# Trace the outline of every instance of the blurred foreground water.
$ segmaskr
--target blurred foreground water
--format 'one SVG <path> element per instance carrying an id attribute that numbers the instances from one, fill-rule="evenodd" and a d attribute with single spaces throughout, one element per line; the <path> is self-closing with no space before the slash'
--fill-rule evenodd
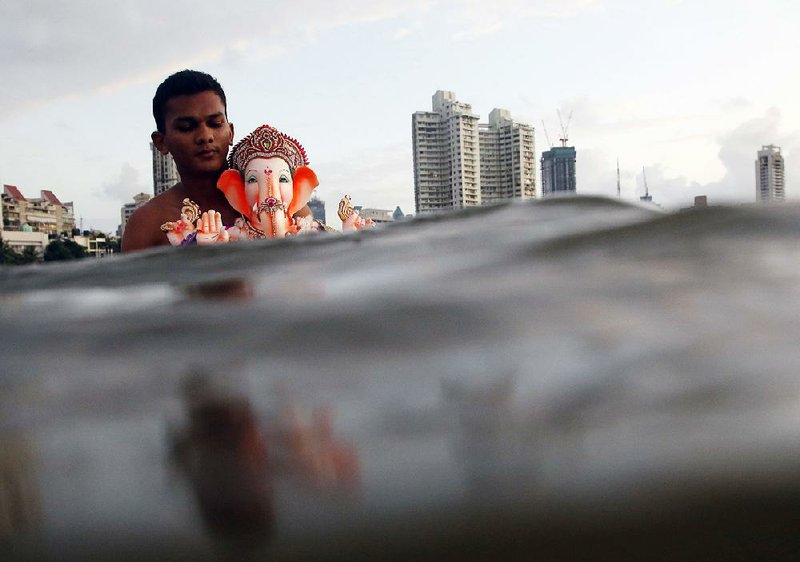
<path id="1" fill-rule="evenodd" d="M 375 231 L 208 248 L 163 249 L 101 260 L 0 270 L 0 559 L 32 559 L 273 557 L 279 559 L 716 559 L 745 558 L 798 559 L 800 548 L 797 522 L 800 511 L 800 207 L 725 206 L 670 215 L 606 199 L 574 198 L 514 204 L 395 224 Z"/>

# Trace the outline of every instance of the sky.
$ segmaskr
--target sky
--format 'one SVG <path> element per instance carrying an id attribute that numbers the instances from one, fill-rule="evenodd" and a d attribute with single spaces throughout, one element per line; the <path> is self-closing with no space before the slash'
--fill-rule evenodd
<path id="1" fill-rule="evenodd" d="M 317 196 L 326 201 L 329 219 L 344 193 L 362 206 L 414 212 L 411 114 L 430 109 L 435 90 L 451 90 L 485 121 L 494 107 L 509 109 L 513 118 L 536 127 L 536 155 L 549 148 L 546 135 L 556 142 L 560 134 L 558 111 L 569 116 L 569 143 L 577 148 L 577 192 L 617 197 L 616 166 L 619 159 L 622 199 L 635 200 L 644 193 L 643 168 L 652 199 L 668 210 L 691 206 L 695 195 L 707 195 L 710 204 L 754 202 L 755 196 L 754 160 L 761 145 L 778 144 L 786 160 L 787 198 L 800 200 L 800 75 L 795 66 L 800 57 L 800 3 L 788 0 L 526 0 L 357 0 L 229 1 L 217 4 L 178 0 L 71 0 L 4 0 L 0 8 L 0 182 L 17 186 L 25 196 L 37 197 L 41 189 L 50 189 L 63 201 L 72 201 L 82 228 L 114 232 L 120 221 L 120 207 L 139 192 L 153 193 L 150 135 L 154 127 L 150 104 L 157 85 L 169 74 L 188 67 L 210 73 L 222 83 L 228 99 L 228 114 L 239 138 L 266 122 L 301 141 L 320 180 Z"/>

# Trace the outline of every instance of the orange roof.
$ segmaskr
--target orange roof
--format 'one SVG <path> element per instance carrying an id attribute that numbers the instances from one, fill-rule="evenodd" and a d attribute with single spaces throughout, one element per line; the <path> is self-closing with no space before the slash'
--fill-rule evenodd
<path id="1" fill-rule="evenodd" d="M 47 200 L 47 201 L 58 205 L 63 205 L 60 201 L 52 191 L 48 190 L 40 190 L 41 198 Z"/>
<path id="2" fill-rule="evenodd" d="M 4 184 L 4 193 L 13 199 L 21 201 L 26 201 L 26 199 L 21 193 L 16 186 Z"/>

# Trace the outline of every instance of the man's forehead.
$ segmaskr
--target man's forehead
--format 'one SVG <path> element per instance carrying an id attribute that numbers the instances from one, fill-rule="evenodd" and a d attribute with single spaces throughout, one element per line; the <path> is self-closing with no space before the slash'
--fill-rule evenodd
<path id="1" fill-rule="evenodd" d="M 184 118 L 200 119 L 200 120 L 215 116 L 225 115 L 225 107 L 219 95 L 214 92 L 208 91 L 195 94 L 173 96 L 167 100 L 165 107 L 165 117 L 169 120 Z"/>

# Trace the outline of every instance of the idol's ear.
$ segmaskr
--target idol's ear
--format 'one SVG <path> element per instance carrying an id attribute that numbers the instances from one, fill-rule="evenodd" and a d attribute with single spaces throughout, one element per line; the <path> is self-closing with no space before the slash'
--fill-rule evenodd
<path id="1" fill-rule="evenodd" d="M 319 184 L 316 174 L 311 168 L 303 166 L 298 168 L 295 172 L 293 179 L 293 197 L 290 205 L 288 211 L 290 217 L 305 206 L 311 198 L 313 191 Z"/>
<path id="2" fill-rule="evenodd" d="M 237 211 L 246 217 L 250 217 L 252 212 L 247 203 L 244 180 L 239 172 L 234 169 L 229 169 L 224 171 L 218 180 L 217 184 L 217 188 L 223 192 L 230 205 Z"/>

